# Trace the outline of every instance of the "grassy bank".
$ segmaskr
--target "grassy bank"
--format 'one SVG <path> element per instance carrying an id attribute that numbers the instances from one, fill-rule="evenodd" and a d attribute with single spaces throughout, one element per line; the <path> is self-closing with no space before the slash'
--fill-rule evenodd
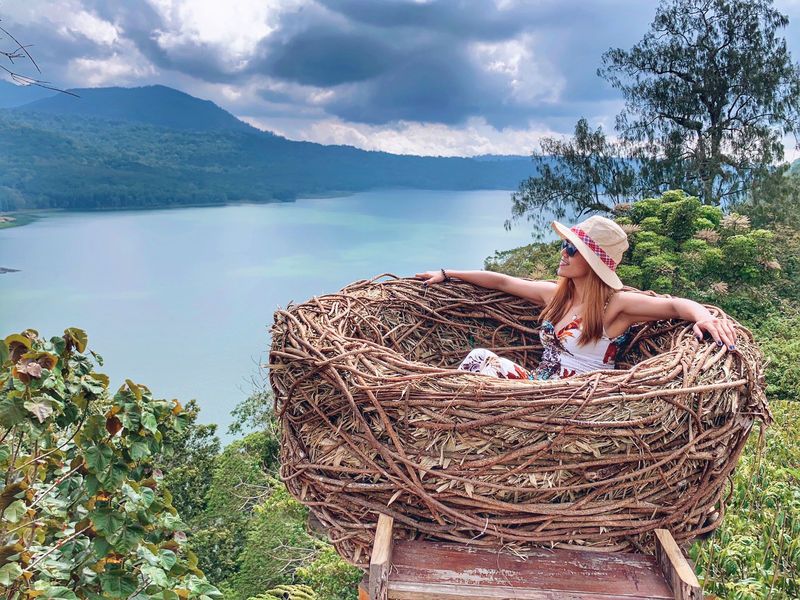
<path id="1" fill-rule="evenodd" d="M 22 214 L 6 215 L 0 215 L 0 229 L 5 229 L 22 226 L 26 225 L 38 219 L 37 215 L 29 213 L 20 213 Z"/>

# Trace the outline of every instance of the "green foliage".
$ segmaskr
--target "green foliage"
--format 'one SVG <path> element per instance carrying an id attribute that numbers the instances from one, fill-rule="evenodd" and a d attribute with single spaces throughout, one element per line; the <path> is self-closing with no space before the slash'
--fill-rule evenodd
<path id="1" fill-rule="evenodd" d="M 200 412 L 195 400 L 190 400 L 184 408 L 186 419 L 186 425 L 183 431 L 173 436 L 173 452 L 168 456 L 157 454 L 155 458 L 157 466 L 165 473 L 164 482 L 173 495 L 173 505 L 187 524 L 204 512 L 207 506 L 207 494 L 209 483 L 209 475 L 213 470 L 216 459 L 220 452 L 220 443 L 215 434 L 217 425 L 204 425 L 195 423 Z"/>
<path id="2" fill-rule="evenodd" d="M 273 435 L 277 440 L 279 432 L 275 415 L 273 411 L 273 393 L 267 389 L 262 389 L 250 395 L 246 400 L 236 405 L 231 412 L 232 421 L 227 432 L 234 435 L 254 430 L 266 431 Z M 277 457 L 278 446 L 276 446 L 276 456 Z"/>
<path id="3" fill-rule="evenodd" d="M 293 585 L 280 585 L 259 595 L 250 597 L 246 600 L 317 600 L 317 596 L 312 587 L 300 584 Z"/>
<path id="4" fill-rule="evenodd" d="M 163 599 L 222 597 L 197 568 L 197 557 L 185 548 L 184 526 L 172 504 L 172 497 L 152 459 L 156 454 L 171 455 L 173 438 L 185 428 L 187 417 L 176 401 L 154 399 L 149 390 L 128 380 L 113 396 L 108 392 L 109 377 L 94 371 L 93 358 L 102 365 L 99 355 L 86 352 L 87 337 L 84 331 L 72 328 L 46 342 L 33 329 L 6 337 L 0 344 L 0 476 L 4 482 L 0 502 L 3 519 L 0 528 L 0 580 L 7 600 L 25 597 L 61 598 L 128 597 Z"/>
<path id="5" fill-rule="evenodd" d="M 357 596 L 357 587 L 364 574 L 362 570 L 346 563 L 338 554 L 332 546 L 325 544 L 313 560 L 298 568 L 296 574 L 299 579 L 318 591 L 319 597 L 328 600 L 355 600 Z"/>
<path id="6" fill-rule="evenodd" d="M 309 510 L 291 498 L 283 485 L 279 481 L 272 479 L 269 483 L 270 487 L 269 495 L 262 504 L 256 506 L 254 520 L 249 524 L 245 550 L 240 554 L 240 565 L 234 580 L 234 587 L 240 594 L 248 590 L 258 590 L 289 582 L 293 571 L 316 554 L 316 549 L 312 539 L 306 531 L 305 521 Z"/>
<path id="7" fill-rule="evenodd" d="M 751 325 L 755 337 L 761 344 L 762 351 L 769 361 L 766 368 L 767 395 L 772 400 L 800 400 L 800 333 L 800 307 L 785 302 L 780 312 L 764 314 L 754 319 Z"/>
<path id="8" fill-rule="evenodd" d="M 656 198 L 648 198 L 635 202 L 623 219 L 622 227 L 628 227 L 630 247 L 618 272 L 624 283 L 640 288 L 678 295 L 718 304 L 727 309 L 733 308 L 738 316 L 757 314 L 770 299 L 767 290 L 780 279 L 780 267 L 776 259 L 775 234 L 767 230 L 751 228 L 748 219 L 735 213 L 723 215 L 723 211 L 716 207 L 702 205 L 696 197 L 689 196 L 680 190 L 671 190 Z"/>
<path id="9" fill-rule="evenodd" d="M 759 451 L 759 434 L 752 435 L 743 452 L 733 478 L 732 495 L 727 505 L 727 514 L 721 525 L 709 539 L 695 544 L 690 552 L 706 594 L 713 593 L 725 598 L 740 600 L 761 600 L 765 598 L 788 600 L 800 597 L 800 404 L 793 402 L 773 401 L 772 408 L 776 421 L 774 426 L 766 432 L 763 451 Z"/>
<path id="10" fill-rule="evenodd" d="M 505 273 L 511 275 L 536 279 L 551 279 L 555 277 L 560 257 L 559 253 L 560 241 L 549 243 L 536 243 L 506 251 L 496 251 L 494 255 L 486 259 L 484 265 L 487 270 Z"/>
<path id="11" fill-rule="evenodd" d="M 189 522 L 190 546 L 200 557 L 199 567 L 206 573 L 210 580 L 223 586 L 232 582 L 240 567 L 240 558 L 247 545 L 249 531 L 255 515 L 254 508 L 259 504 L 261 496 L 269 491 L 272 471 L 275 467 L 274 438 L 263 432 L 255 432 L 243 439 L 234 441 L 209 465 L 199 456 L 195 465 L 207 469 L 201 477 L 205 478 L 206 488 L 202 497 L 205 504 L 204 510 Z M 249 595 L 261 590 L 249 590 Z"/>
<path id="12" fill-rule="evenodd" d="M 185 429 L 176 439 L 182 447 L 168 458 L 160 457 L 165 478 L 193 496 L 188 502 L 186 520 L 189 547 L 199 556 L 198 566 L 229 600 L 244 600 L 250 598 L 306 598 L 305 593 L 316 600 L 355 600 L 362 572 L 344 562 L 328 543 L 308 533 L 306 529 L 307 509 L 290 497 L 285 487 L 277 477 L 278 461 L 277 425 L 272 409 L 271 394 L 263 390 L 255 392 L 232 411 L 234 432 L 255 431 L 231 443 L 220 452 L 213 426 L 196 424 L 198 409 L 192 401 L 186 406 L 187 422 Z"/>
<path id="13" fill-rule="evenodd" d="M 800 169 L 789 170 L 787 165 L 783 165 L 765 178 L 761 180 L 755 185 L 747 199 L 736 204 L 735 209 L 750 218 L 754 226 L 772 229 L 781 226 L 786 226 L 796 230 L 800 228 L 800 213 L 797 209 L 800 204 Z"/>

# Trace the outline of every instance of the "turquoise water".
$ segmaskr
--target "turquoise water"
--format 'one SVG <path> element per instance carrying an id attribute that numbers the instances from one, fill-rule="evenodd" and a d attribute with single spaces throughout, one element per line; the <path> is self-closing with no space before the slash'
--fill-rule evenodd
<path id="1" fill-rule="evenodd" d="M 284 204 L 245 205 L 152 211 L 54 214 L 22 227 L 0 230 L 0 266 L 20 270 L 0 275 L 0 334 L 4 336 L 31 327 L 47 338 L 75 325 L 88 331 L 90 347 L 104 356 L 105 366 L 100 369 L 111 377 L 115 390 L 127 378 L 148 386 L 157 397 L 198 400 L 202 423 L 220 423 L 220 434 L 228 427 L 230 410 L 253 390 L 252 380 L 264 377 L 259 365 L 267 362 L 268 332 L 274 309 L 339 289 L 350 282 L 390 272 L 403 277 L 435 268 L 480 269 L 487 255 L 531 242 L 530 230 L 523 224 L 507 232 L 502 226 L 512 210 L 509 191 L 460 192 L 405 190 L 368 192 L 340 198 L 303 200 Z"/>

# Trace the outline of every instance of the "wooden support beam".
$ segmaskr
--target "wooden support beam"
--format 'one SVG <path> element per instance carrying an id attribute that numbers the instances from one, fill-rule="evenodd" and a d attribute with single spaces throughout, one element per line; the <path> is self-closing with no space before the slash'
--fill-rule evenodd
<path id="1" fill-rule="evenodd" d="M 656 557 L 660 568 L 673 592 L 675 600 L 702 600 L 703 594 L 694 570 L 686 559 L 669 531 L 662 529 L 656 529 Z"/>
<path id="2" fill-rule="evenodd" d="M 369 585 L 369 575 L 365 574 L 362 580 L 359 584 L 358 589 L 358 600 L 369 600 L 369 595 L 368 591 Z"/>
<path id="3" fill-rule="evenodd" d="M 369 571 L 369 600 L 388 600 L 388 578 L 392 563 L 393 536 L 392 538 L 393 518 L 382 513 L 378 520 Z"/>

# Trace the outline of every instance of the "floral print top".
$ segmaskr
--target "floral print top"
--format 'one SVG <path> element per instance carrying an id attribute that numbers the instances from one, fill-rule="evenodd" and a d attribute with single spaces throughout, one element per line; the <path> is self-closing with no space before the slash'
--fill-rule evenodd
<path id="1" fill-rule="evenodd" d="M 573 375 L 599 369 L 614 369 L 618 349 L 628 340 L 630 328 L 618 337 L 611 339 L 604 333 L 599 341 L 579 347 L 578 342 L 582 329 L 582 317 L 576 317 L 556 332 L 552 323 L 544 321 L 540 329 L 540 339 L 544 349 L 541 361 L 537 367 L 530 375 L 530 379 L 542 380 L 569 377 Z"/>

